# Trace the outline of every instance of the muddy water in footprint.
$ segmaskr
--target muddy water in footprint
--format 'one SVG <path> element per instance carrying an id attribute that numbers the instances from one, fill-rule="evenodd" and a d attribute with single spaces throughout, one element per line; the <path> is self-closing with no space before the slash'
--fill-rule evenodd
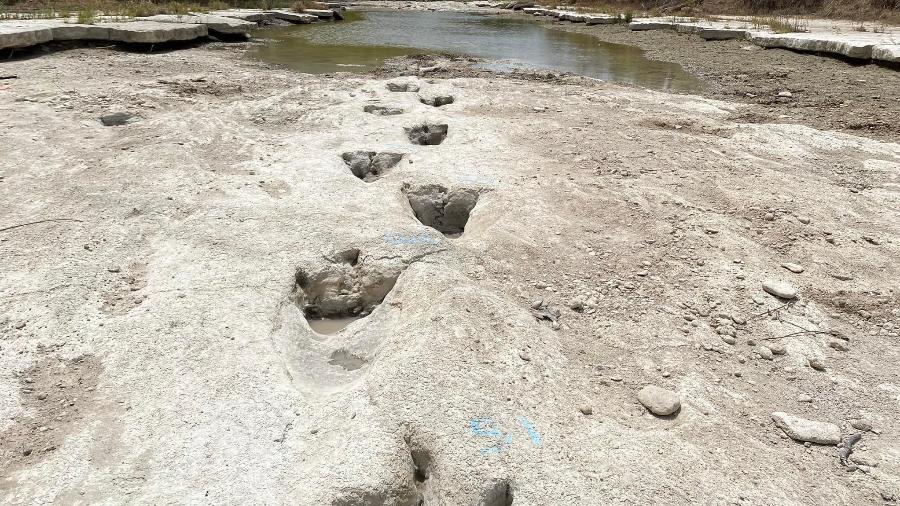
<path id="1" fill-rule="evenodd" d="M 569 72 L 610 81 L 629 83 L 656 89 L 679 91 L 691 91 L 699 89 L 699 82 L 677 64 L 648 60 L 641 49 L 625 45 L 604 43 L 589 35 L 548 29 L 529 17 L 501 17 L 455 12 L 384 11 L 348 12 L 347 21 L 263 29 L 255 32 L 254 36 L 268 41 L 252 52 L 253 57 L 308 73 L 325 73 L 343 71 L 364 71 L 379 67 L 388 58 L 405 55 L 445 52 L 466 54 L 491 60 L 483 67 L 503 71 L 516 68 L 539 69 Z"/>
<path id="2" fill-rule="evenodd" d="M 320 319 L 307 319 L 308 324 L 313 331 L 319 334 L 326 335 L 335 334 L 353 322 L 362 318 L 358 316 L 353 316 L 349 317 L 326 318 Z"/>

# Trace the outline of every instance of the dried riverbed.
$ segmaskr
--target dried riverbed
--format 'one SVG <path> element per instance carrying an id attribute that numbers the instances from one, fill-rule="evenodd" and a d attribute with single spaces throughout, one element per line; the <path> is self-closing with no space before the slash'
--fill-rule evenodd
<path id="1" fill-rule="evenodd" d="M 900 274 L 900 144 L 855 135 L 818 130 L 796 121 L 748 122 L 759 106 L 651 91 L 571 76 L 496 74 L 472 68 L 467 58 L 406 57 L 373 74 L 302 75 L 248 58 L 249 44 L 212 44 L 151 53 L 85 47 L 0 63 L 2 74 L 19 76 L 0 83 L 0 389 L 0 494 L 8 503 L 287 503 L 307 505 L 523 505 L 623 503 L 871 504 L 900 498 L 900 382 L 896 376 Z M 122 126 L 103 126 L 98 118 L 117 111 L 134 115 Z M 341 318 L 340 324 L 316 331 L 319 317 Z M 839 445 L 859 435 L 852 453 Z"/>

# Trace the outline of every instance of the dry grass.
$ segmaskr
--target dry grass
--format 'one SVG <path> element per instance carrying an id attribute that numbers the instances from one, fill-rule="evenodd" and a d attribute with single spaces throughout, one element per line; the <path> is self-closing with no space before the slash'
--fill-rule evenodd
<path id="1" fill-rule="evenodd" d="M 326 8 L 325 4 L 312 0 L 298 0 L 292 7 L 293 11 L 300 13 L 304 12 L 309 9 L 322 9 Z"/>
<path id="2" fill-rule="evenodd" d="M 758 28 L 767 27 L 771 29 L 774 33 L 795 33 L 808 31 L 808 22 L 801 18 L 779 17 L 761 17 L 753 18 L 754 25 Z"/>

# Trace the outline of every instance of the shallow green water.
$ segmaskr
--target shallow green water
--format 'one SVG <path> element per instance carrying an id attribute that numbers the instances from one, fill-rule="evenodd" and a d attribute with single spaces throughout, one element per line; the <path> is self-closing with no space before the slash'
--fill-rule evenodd
<path id="1" fill-rule="evenodd" d="M 308 73 L 325 73 L 341 71 L 368 70 L 382 65 L 385 60 L 396 56 L 442 52 L 465 54 L 492 60 L 486 67 L 502 70 L 514 67 L 569 72 L 610 81 L 624 82 L 661 90 L 693 91 L 699 87 L 698 81 L 676 64 L 647 60 L 640 49 L 624 45 L 604 43 L 589 35 L 549 29 L 528 18 L 512 18 L 453 12 L 401 11 L 372 11 L 361 13 L 350 13 L 346 21 L 272 28 L 257 31 L 254 36 L 270 41 L 252 52 L 253 57 Z"/>

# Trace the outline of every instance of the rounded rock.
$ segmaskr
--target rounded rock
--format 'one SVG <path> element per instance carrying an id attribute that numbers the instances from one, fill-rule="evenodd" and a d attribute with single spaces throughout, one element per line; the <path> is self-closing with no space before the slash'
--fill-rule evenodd
<path id="1" fill-rule="evenodd" d="M 788 283 L 780 281 L 770 281 L 763 282 L 763 290 L 773 296 L 783 299 L 792 300 L 797 298 L 797 290 L 795 287 Z"/>
<path id="2" fill-rule="evenodd" d="M 654 385 L 646 385 L 637 395 L 639 402 L 647 408 L 653 414 L 659 416 L 665 416 L 673 414 L 679 411 L 681 406 L 680 396 L 675 392 L 670 391 Z"/>

